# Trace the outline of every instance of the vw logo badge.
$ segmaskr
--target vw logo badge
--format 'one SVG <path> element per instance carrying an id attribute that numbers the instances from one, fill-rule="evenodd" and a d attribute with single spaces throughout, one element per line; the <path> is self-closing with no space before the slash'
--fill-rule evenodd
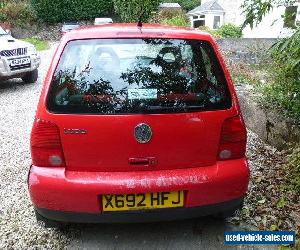
<path id="1" fill-rule="evenodd" d="M 146 143 L 150 141 L 152 137 L 152 131 L 150 126 L 144 123 L 141 123 L 136 126 L 134 130 L 134 135 L 136 139 L 139 143 Z"/>

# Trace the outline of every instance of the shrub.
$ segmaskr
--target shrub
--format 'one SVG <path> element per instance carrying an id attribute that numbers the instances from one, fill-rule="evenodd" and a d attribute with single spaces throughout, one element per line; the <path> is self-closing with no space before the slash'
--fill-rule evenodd
<path id="1" fill-rule="evenodd" d="M 180 16 L 176 16 L 169 19 L 166 19 L 162 21 L 162 24 L 164 24 L 172 26 L 181 26 L 185 27 L 189 26 L 189 22 L 184 17 Z"/>
<path id="2" fill-rule="evenodd" d="M 215 36 L 222 38 L 241 38 L 242 36 L 242 30 L 240 26 L 236 26 L 233 24 L 225 24 L 218 29 L 212 32 L 216 35 Z"/>
<path id="3" fill-rule="evenodd" d="M 181 14 L 182 11 L 180 10 L 164 9 L 162 10 L 160 10 L 154 17 L 154 21 L 157 22 L 162 22 L 162 20 L 169 19 L 170 19 Z"/>
<path id="4" fill-rule="evenodd" d="M 0 1 L 0 9 L 4 7 L 6 4 L 6 2 L 2 1 Z"/>
<path id="5" fill-rule="evenodd" d="M 120 15 L 121 20 L 124 22 L 136 22 L 138 21 L 140 17 L 143 22 L 147 22 L 150 18 L 151 17 L 153 12 L 157 10 L 160 1 L 158 0 L 126 0 L 128 1 L 120 0 L 113 0 L 116 13 Z"/>
<path id="6" fill-rule="evenodd" d="M 295 148 L 292 154 L 289 162 L 286 167 L 286 174 L 287 172 L 286 179 L 288 189 L 294 191 L 295 193 L 300 195 L 300 144 L 299 146 Z"/>
<path id="7" fill-rule="evenodd" d="M 66 0 L 62 1 L 60 0 L 31 0 L 31 4 L 33 7 L 37 17 L 41 20 L 45 22 L 52 23 L 67 21 L 87 20 L 92 19 L 96 17 L 110 15 L 113 13 L 113 4 L 112 0 Z"/>
<path id="8" fill-rule="evenodd" d="M 185 12 L 181 10 L 164 9 L 160 11 L 154 16 L 154 17 L 152 21 L 163 24 L 174 26 L 189 26 L 190 24 Z"/>
<path id="9" fill-rule="evenodd" d="M 300 28 L 298 28 L 292 37 L 283 39 L 278 42 L 271 50 L 272 64 L 269 68 L 270 74 L 272 74 L 274 79 L 273 82 L 263 87 L 265 99 L 269 104 L 283 110 L 287 112 L 287 114 L 296 119 L 300 119 L 300 48 L 299 44 L 300 36 Z"/>
<path id="10" fill-rule="evenodd" d="M 220 34 L 218 34 L 213 30 L 211 29 L 207 26 L 199 26 L 199 27 L 195 29 L 199 30 L 203 32 L 206 32 L 210 34 L 215 38 L 217 39 L 222 38 Z"/>
<path id="11" fill-rule="evenodd" d="M 242 37 L 242 32 L 241 28 L 232 24 L 225 24 L 218 29 L 216 30 L 210 29 L 209 27 L 205 26 L 201 26 L 196 29 L 209 33 L 214 36 L 214 38 L 218 39 L 223 38 L 238 38 Z"/>
<path id="12" fill-rule="evenodd" d="M 7 22 L 13 24 L 13 25 L 22 26 L 29 23 L 30 24 L 35 22 L 36 18 L 30 5 L 25 2 L 18 2 L 20 3 L 14 2 L 10 2 L 6 4 L 1 8 L 0 18 L 0 22 Z"/>
<path id="13" fill-rule="evenodd" d="M 299 44 L 300 38 L 300 25 L 295 31 L 295 33 L 289 38 L 281 39 L 274 47 L 272 51 L 272 55 L 274 59 L 275 59 L 277 63 L 282 65 L 287 74 L 292 76 L 299 79 L 300 75 L 299 76 L 300 64 L 300 48 Z"/>
<path id="14" fill-rule="evenodd" d="M 212 33 L 212 30 L 207 26 L 200 26 L 196 28 L 198 30 L 209 33 Z"/>

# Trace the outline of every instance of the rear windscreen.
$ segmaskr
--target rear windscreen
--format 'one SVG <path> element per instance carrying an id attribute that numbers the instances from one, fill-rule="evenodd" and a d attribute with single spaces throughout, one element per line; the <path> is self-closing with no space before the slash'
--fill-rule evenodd
<path id="1" fill-rule="evenodd" d="M 126 114 L 143 113 L 171 113 L 226 109 L 231 106 L 231 100 L 224 74 L 212 47 L 208 42 L 195 40 L 159 39 L 94 39 L 90 40 L 78 40 L 69 42 L 65 48 L 53 77 L 48 98 L 48 109 L 53 112 L 64 113 Z"/>

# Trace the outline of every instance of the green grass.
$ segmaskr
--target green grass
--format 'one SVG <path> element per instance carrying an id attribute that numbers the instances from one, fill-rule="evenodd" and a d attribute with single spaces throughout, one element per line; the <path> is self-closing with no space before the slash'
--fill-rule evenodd
<path id="1" fill-rule="evenodd" d="M 46 41 L 36 38 L 26 38 L 21 40 L 24 40 L 22 41 L 28 42 L 34 45 L 38 51 L 41 51 L 49 49 L 49 45 L 48 41 Z"/>

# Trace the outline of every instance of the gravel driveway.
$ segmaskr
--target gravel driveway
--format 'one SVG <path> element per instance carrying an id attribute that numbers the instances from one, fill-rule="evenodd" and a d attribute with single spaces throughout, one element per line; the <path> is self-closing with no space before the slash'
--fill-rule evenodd
<path id="1" fill-rule="evenodd" d="M 37 83 L 28 85 L 23 83 L 19 80 L 8 81 L 0 84 L 0 177 L 0 195 L 1 199 L 0 208 L 0 249 L 8 248 L 19 249 L 40 247 L 57 249 L 67 244 L 70 237 L 62 232 L 44 228 L 41 224 L 37 224 L 34 218 L 34 212 L 30 202 L 26 184 L 28 169 L 30 162 L 29 140 L 31 128 L 42 84 L 42 80 L 50 62 L 50 58 L 54 48 L 41 54 L 42 60 L 42 64 L 39 71 L 40 77 Z"/>
<path id="2" fill-rule="evenodd" d="M 26 182 L 28 170 L 30 163 L 29 138 L 34 115 L 42 84 L 42 80 L 50 62 L 54 49 L 54 45 L 50 51 L 41 52 L 42 63 L 40 70 L 40 77 L 37 83 L 26 85 L 19 80 L 9 81 L 0 84 L 0 187 L 0 249 L 60 249 L 64 248 L 75 249 L 176 249 L 258 249 L 255 247 L 223 246 L 223 231 L 228 230 L 248 228 L 247 225 L 236 228 L 231 224 L 224 221 L 215 220 L 209 217 L 176 222 L 130 225 L 76 225 L 64 230 L 46 229 L 35 221 L 34 212 L 28 195 Z M 260 246 L 259 249 L 274 249 L 272 246 Z"/>

